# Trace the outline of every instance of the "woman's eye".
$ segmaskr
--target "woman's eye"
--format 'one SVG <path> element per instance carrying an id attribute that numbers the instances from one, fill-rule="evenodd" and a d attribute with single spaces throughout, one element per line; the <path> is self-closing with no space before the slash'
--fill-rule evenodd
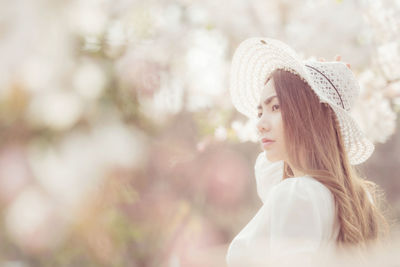
<path id="1" fill-rule="evenodd" d="M 272 106 L 272 110 L 274 111 L 274 107 L 280 108 L 278 107 L 280 106 L 276 104 Z"/>
<path id="2" fill-rule="evenodd" d="M 276 104 L 272 106 L 272 111 L 276 110 L 274 109 L 279 109 L 279 105 L 277 104 Z M 260 118 L 262 115 L 262 113 L 258 113 L 257 117 Z"/>

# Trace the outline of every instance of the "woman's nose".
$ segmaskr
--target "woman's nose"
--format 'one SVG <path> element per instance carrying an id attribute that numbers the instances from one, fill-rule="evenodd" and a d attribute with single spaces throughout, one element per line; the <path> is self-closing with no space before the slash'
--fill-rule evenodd
<path id="1" fill-rule="evenodd" d="M 262 116 L 257 123 L 257 127 L 259 132 L 262 133 L 262 132 L 266 132 L 270 131 L 270 124 L 267 119 L 263 116 Z"/>

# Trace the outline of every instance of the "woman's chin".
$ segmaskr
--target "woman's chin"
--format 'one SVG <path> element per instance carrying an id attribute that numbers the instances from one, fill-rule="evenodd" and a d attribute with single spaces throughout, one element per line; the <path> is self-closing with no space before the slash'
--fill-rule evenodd
<path id="1" fill-rule="evenodd" d="M 275 156 L 271 153 L 269 151 L 265 151 L 266 157 L 269 162 L 275 162 L 280 160 L 281 159 Z"/>
<path id="2" fill-rule="evenodd" d="M 264 150 L 265 154 L 265 156 L 269 162 L 275 162 L 283 160 L 283 158 L 275 154 L 270 151 L 266 150 Z"/>

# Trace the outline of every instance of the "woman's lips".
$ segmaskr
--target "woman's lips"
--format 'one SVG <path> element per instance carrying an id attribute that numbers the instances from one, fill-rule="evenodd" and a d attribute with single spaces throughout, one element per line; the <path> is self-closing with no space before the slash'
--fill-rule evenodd
<path id="1" fill-rule="evenodd" d="M 265 148 L 267 148 L 272 145 L 272 144 L 276 141 L 272 140 L 266 138 L 264 138 L 260 141 L 262 141 L 262 146 Z"/>
<path id="2" fill-rule="evenodd" d="M 264 138 L 262 140 L 263 144 L 265 142 L 271 141 L 273 142 L 275 141 L 270 139 Z"/>

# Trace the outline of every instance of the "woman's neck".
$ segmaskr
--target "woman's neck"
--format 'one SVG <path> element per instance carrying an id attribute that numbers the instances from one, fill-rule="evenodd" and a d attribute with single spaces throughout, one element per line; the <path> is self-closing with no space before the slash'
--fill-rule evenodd
<path id="1" fill-rule="evenodd" d="M 301 177 L 307 175 L 307 174 L 300 171 L 296 169 L 289 164 L 288 165 L 292 171 L 293 172 L 293 176 L 296 177 Z"/>
<path id="2" fill-rule="evenodd" d="M 307 174 L 296 170 L 291 169 L 293 170 L 294 177 L 301 177 L 306 175 Z"/>

